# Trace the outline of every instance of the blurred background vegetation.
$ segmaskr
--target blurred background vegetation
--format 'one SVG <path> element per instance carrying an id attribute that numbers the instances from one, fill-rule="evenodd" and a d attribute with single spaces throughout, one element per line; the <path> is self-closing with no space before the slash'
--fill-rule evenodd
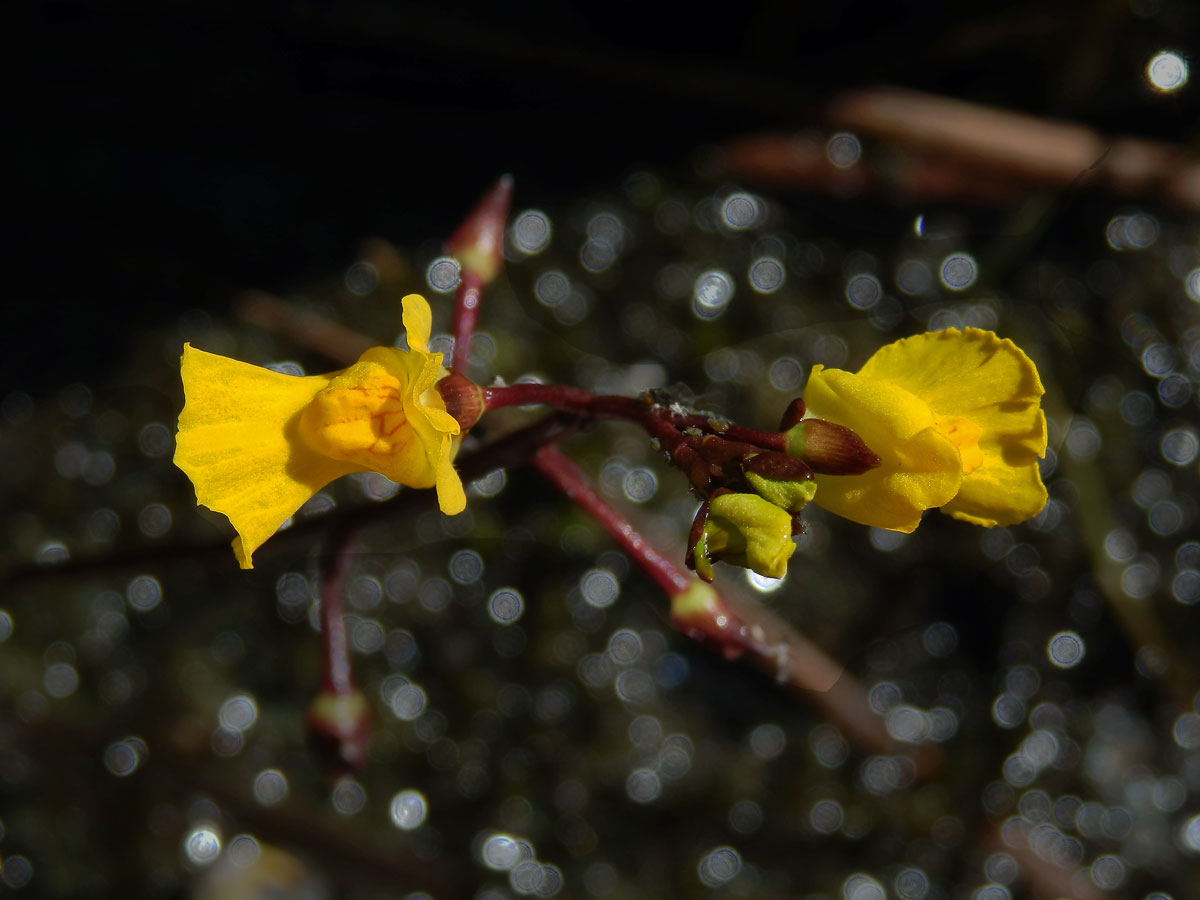
<path id="1" fill-rule="evenodd" d="M 271 4 L 41 2 L 9 12 L 22 77 L 11 121 L 13 250 L 0 407 L 4 541 L 0 570 L 0 879 L 26 896 L 299 897 L 727 896 L 841 898 L 1189 898 L 1200 881 L 1200 709 L 1197 705 L 1200 296 L 1195 84 L 1170 85 L 1195 43 L 1197 8 L 1168 0 L 982 6 L 747 3 L 706 14 L 530 2 L 483 11 L 355 1 Z M 932 514 L 911 538 L 854 526 L 815 511 L 780 587 L 726 570 L 718 585 L 782 615 L 840 664 L 895 743 L 889 748 L 856 746 L 836 702 L 793 691 L 674 632 L 661 594 L 594 524 L 523 466 L 475 482 L 467 514 L 448 520 L 429 505 L 386 512 L 394 487 L 374 476 L 331 485 L 241 573 L 235 568 L 223 519 L 196 508 L 189 483 L 171 464 L 181 342 L 294 371 L 331 371 L 345 342 L 395 340 L 402 294 L 420 290 L 435 306 L 435 332 L 448 330 L 455 272 L 440 243 L 500 172 L 517 178 L 506 273 L 487 295 L 471 376 L 536 377 L 620 394 L 685 385 L 704 406 L 770 428 L 816 362 L 855 369 L 879 344 L 928 328 L 976 324 L 1012 338 L 1035 358 L 1048 388 L 1050 505 L 1029 525 L 983 531 Z M 375 721 L 367 767 L 350 779 L 332 780 L 305 741 L 304 714 L 321 678 L 316 613 L 320 517 L 372 510 L 345 587 L 352 645 Z M 669 552 L 680 554 L 695 503 L 634 428 L 605 424 L 565 443 L 614 503 Z M 494 433 L 530 414 L 509 409 L 488 419 Z"/>

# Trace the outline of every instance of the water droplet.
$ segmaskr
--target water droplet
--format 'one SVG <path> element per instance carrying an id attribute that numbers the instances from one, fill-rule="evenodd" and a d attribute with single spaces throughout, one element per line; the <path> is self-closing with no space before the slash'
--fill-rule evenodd
<path id="1" fill-rule="evenodd" d="M 730 882 L 742 871 L 742 859 L 737 850 L 728 846 L 723 846 L 712 849 L 699 860 L 697 867 L 698 876 L 704 885 L 711 888 L 719 887 Z"/>
<path id="2" fill-rule="evenodd" d="M 158 458 L 168 455 L 174 447 L 174 441 L 172 433 L 162 423 L 151 423 L 144 425 L 140 430 L 137 438 L 139 450 L 146 456 L 152 458 Z"/>
<path id="3" fill-rule="evenodd" d="M 729 274 L 721 270 L 708 270 L 698 276 L 693 287 L 693 311 L 699 319 L 714 319 L 723 313 L 732 299 L 734 292 L 734 282 Z"/>
<path id="4" fill-rule="evenodd" d="M 517 841 L 505 834 L 494 834 L 483 842 L 480 852 L 482 860 L 486 866 L 494 871 L 509 871 L 521 861 L 521 846 Z"/>
<path id="5" fill-rule="evenodd" d="M 429 265 L 426 272 L 426 281 L 431 289 L 440 293 L 447 293 L 456 289 L 460 281 L 460 266 L 457 260 L 451 257 L 440 257 L 432 261 Z"/>
<path id="6" fill-rule="evenodd" d="M 831 799 L 825 799 L 815 802 L 809 814 L 809 823 L 814 830 L 823 834 L 831 834 L 840 829 L 844 821 L 844 812 L 840 803 Z"/>
<path id="7" fill-rule="evenodd" d="M 516 622 L 523 613 L 524 603 L 522 595 L 515 588 L 500 588 L 489 597 L 488 604 L 488 612 L 491 619 L 498 624 L 507 625 Z"/>
<path id="8" fill-rule="evenodd" d="M 724 200 L 721 209 L 721 215 L 723 223 L 732 230 L 743 230 L 754 227 L 762 216 L 762 205 L 759 199 L 750 194 L 744 193 L 734 193 Z"/>
<path id="9" fill-rule="evenodd" d="M 1195 430 L 1188 427 L 1180 427 L 1168 431 L 1161 440 L 1161 451 L 1164 459 L 1177 466 L 1186 466 L 1195 461 L 1200 452 L 1200 438 Z"/>
<path id="10" fill-rule="evenodd" d="M 661 781 L 657 772 L 647 768 L 639 768 L 630 773 L 626 780 L 625 790 L 628 797 L 635 802 L 642 804 L 653 802 L 661 792 Z"/>
<path id="11" fill-rule="evenodd" d="M 1180 89 L 1188 82 L 1188 66 L 1186 60 L 1177 53 L 1170 51 L 1162 51 L 1153 56 L 1148 63 L 1146 69 L 1146 76 L 1152 88 L 1160 92 L 1167 93 Z"/>
<path id="12" fill-rule="evenodd" d="M 355 815 L 362 810 L 366 802 L 366 793 L 361 784 L 351 778 L 344 778 L 335 785 L 331 794 L 331 804 L 338 813 L 345 816 Z"/>
<path id="13" fill-rule="evenodd" d="M 451 556 L 448 567 L 451 578 L 459 584 L 464 585 L 478 581 L 482 575 L 484 568 L 482 556 L 473 550 L 461 550 L 456 552 Z"/>
<path id="14" fill-rule="evenodd" d="M 126 587 L 126 599 L 132 609 L 141 612 L 146 612 L 158 606 L 162 598 L 162 591 L 160 583 L 154 577 L 147 575 L 136 576 Z"/>
<path id="15" fill-rule="evenodd" d="M 266 769 L 259 772 L 255 777 L 253 784 L 253 793 L 257 801 L 264 806 L 273 806 L 285 800 L 289 791 L 287 779 L 279 769 Z"/>
<path id="16" fill-rule="evenodd" d="M 845 296 L 848 303 L 856 309 L 865 310 L 874 307 L 882 297 L 883 291 L 881 283 L 875 276 L 868 274 L 858 274 L 853 276 L 848 280 L 845 290 Z"/>
<path id="17" fill-rule="evenodd" d="M 208 827 L 200 827 L 190 832 L 184 837 L 183 848 L 186 858 L 193 864 L 202 866 L 212 863 L 219 856 L 221 849 L 221 838 L 215 829 Z"/>
<path id="18" fill-rule="evenodd" d="M 222 705 L 218 713 L 218 719 L 221 726 L 233 730 L 244 732 L 253 726 L 257 718 L 257 706 L 252 696 L 240 694 L 228 698 Z"/>
<path id="19" fill-rule="evenodd" d="M 520 252 L 528 257 L 542 252 L 549 246 L 553 232 L 552 224 L 548 215 L 541 210 L 531 209 L 519 213 L 515 218 L 510 230 L 513 243 Z"/>
<path id="20" fill-rule="evenodd" d="M 782 287 L 786 278 L 786 271 L 781 262 L 771 257 L 761 257 L 751 262 L 748 272 L 748 279 L 753 289 L 761 294 L 770 294 Z"/>
<path id="21" fill-rule="evenodd" d="M 954 291 L 960 291 L 966 289 L 977 279 L 977 262 L 969 255 L 960 253 L 947 256 L 942 263 L 939 271 L 941 283 L 947 288 Z"/>
<path id="22" fill-rule="evenodd" d="M 1047 652 L 1050 662 L 1058 668 L 1070 668 L 1082 661 L 1085 653 L 1085 645 L 1080 635 L 1072 631 L 1062 631 L 1053 636 L 1047 644 Z"/>
<path id="23" fill-rule="evenodd" d="M 594 568 L 585 573 L 580 582 L 580 590 L 586 602 L 594 607 L 605 608 L 612 605 L 618 597 L 620 592 L 619 584 L 612 572 L 601 568 Z"/>
<path id="24" fill-rule="evenodd" d="M 427 814 L 427 804 L 424 795 L 419 791 L 412 789 L 399 791 L 392 799 L 390 809 L 391 820 L 395 826 L 403 830 L 413 830 L 421 826 L 425 821 Z"/>
<path id="25" fill-rule="evenodd" d="M 836 167 L 842 169 L 850 168 L 860 161 L 862 154 L 862 144 L 854 134 L 843 132 L 835 134 L 828 139 L 826 146 L 826 156 L 830 163 Z"/>
<path id="26" fill-rule="evenodd" d="M 365 296 L 370 294 L 377 288 L 379 281 L 379 274 L 375 266 L 365 261 L 357 261 L 348 267 L 344 276 L 344 283 L 347 290 L 357 296 Z"/>

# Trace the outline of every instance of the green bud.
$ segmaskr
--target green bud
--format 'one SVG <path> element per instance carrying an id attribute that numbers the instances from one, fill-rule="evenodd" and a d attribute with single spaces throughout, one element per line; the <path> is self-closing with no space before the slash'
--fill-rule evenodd
<path id="1" fill-rule="evenodd" d="M 786 565 L 796 546 L 792 538 L 792 515 L 783 508 L 755 494 L 730 493 L 717 496 L 710 503 L 708 515 L 700 538 L 691 550 L 698 574 L 712 576 L 708 560 L 718 560 L 750 569 L 765 577 L 780 578 L 786 573 Z"/>
<path id="2" fill-rule="evenodd" d="M 748 471 L 744 474 L 748 482 L 760 496 L 790 513 L 797 513 L 814 498 L 818 485 L 813 480 L 798 480 L 774 478 Z"/>

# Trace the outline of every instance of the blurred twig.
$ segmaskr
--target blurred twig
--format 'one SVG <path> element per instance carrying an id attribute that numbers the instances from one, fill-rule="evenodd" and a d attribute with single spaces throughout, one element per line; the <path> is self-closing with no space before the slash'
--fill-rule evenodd
<path id="1" fill-rule="evenodd" d="M 1064 189 L 1075 184 L 1107 190 L 1119 196 L 1139 196 L 1158 199 L 1187 210 L 1200 211 L 1200 160 L 1182 146 L 1128 136 L 1108 137 L 1082 124 L 1054 120 L 897 88 L 879 87 L 852 91 L 838 96 L 827 105 L 824 115 L 831 128 L 877 139 L 904 152 L 872 164 L 862 162 L 841 168 L 828 159 L 823 144 L 813 135 L 758 134 L 737 139 L 723 147 L 723 166 L 731 176 L 782 186 L 822 189 L 844 194 L 848 190 L 892 190 L 910 198 L 1008 205 L 1045 189 Z"/>

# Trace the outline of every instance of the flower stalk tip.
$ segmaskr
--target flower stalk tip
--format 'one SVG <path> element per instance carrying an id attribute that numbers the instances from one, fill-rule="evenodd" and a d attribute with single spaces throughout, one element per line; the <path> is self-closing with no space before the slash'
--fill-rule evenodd
<path id="1" fill-rule="evenodd" d="M 317 694 L 310 705 L 306 719 L 307 732 L 330 772 L 335 775 L 351 774 L 361 769 L 367 760 L 367 749 L 372 729 L 372 719 L 369 705 L 361 690 L 354 688 L 348 692 L 341 693 L 326 689 Z"/>
<path id="2" fill-rule="evenodd" d="M 490 283 L 499 272 L 503 262 L 504 235 L 511 203 L 514 179 L 509 175 L 504 175 L 482 196 L 477 204 L 451 236 L 446 244 L 446 250 L 461 263 L 464 273 L 476 276 L 483 285 Z"/>

